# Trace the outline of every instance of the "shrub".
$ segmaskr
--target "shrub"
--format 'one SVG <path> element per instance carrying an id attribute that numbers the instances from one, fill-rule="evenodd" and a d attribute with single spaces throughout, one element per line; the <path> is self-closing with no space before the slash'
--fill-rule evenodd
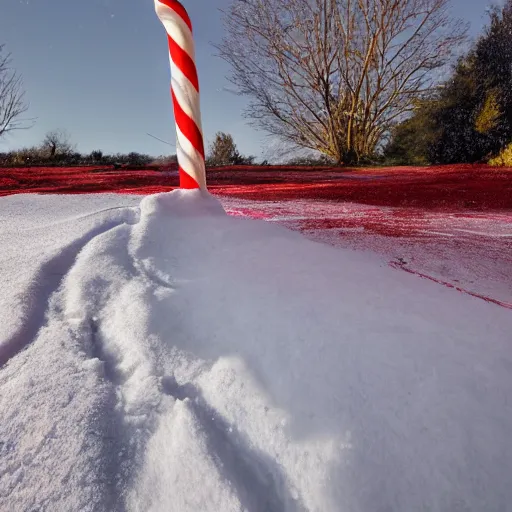
<path id="1" fill-rule="evenodd" d="M 489 160 L 489 165 L 499 167 L 512 167 L 512 143 L 510 143 L 501 151 L 499 155 Z"/>
<path id="2" fill-rule="evenodd" d="M 102 162 L 103 158 L 103 152 L 100 150 L 95 150 L 91 152 L 90 157 L 89 157 L 92 162 L 98 163 Z"/>
<path id="3" fill-rule="evenodd" d="M 247 157 L 240 154 L 232 136 L 222 132 L 217 132 L 214 140 L 209 149 L 209 155 L 206 161 L 206 165 L 210 167 L 236 165 L 254 165 L 255 156 L 249 156 Z"/>
<path id="4" fill-rule="evenodd" d="M 127 155 L 127 162 L 129 166 L 138 167 L 142 167 L 147 165 L 153 160 L 150 156 L 143 154 L 141 154 L 136 152 L 132 152 Z"/>
<path id="5" fill-rule="evenodd" d="M 313 155 L 300 156 L 294 157 L 286 161 L 286 165 L 299 167 L 304 166 L 310 167 L 315 166 L 324 166 L 333 165 L 333 161 L 328 157 L 324 155 Z"/>
<path id="6" fill-rule="evenodd" d="M 149 166 L 165 169 L 177 169 L 178 165 L 177 156 L 175 155 L 161 155 L 152 160 Z"/>

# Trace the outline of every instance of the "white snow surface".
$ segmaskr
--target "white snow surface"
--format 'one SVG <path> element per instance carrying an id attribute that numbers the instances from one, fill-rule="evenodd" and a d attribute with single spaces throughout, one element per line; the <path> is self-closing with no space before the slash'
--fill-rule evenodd
<path id="1" fill-rule="evenodd" d="M 388 267 L 372 254 L 321 245 L 275 224 L 227 216 L 218 200 L 199 192 L 178 191 L 143 198 L 116 195 L 84 196 L 13 196 L 0 199 L 0 265 L 2 281 L 0 300 L 0 511 L 500 511 L 511 510 L 512 442 L 512 314 L 507 310 Z"/>

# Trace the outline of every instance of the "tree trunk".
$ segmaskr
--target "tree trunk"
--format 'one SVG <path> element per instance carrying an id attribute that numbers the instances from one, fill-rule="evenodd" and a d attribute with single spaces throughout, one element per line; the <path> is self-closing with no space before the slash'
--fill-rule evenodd
<path id="1" fill-rule="evenodd" d="M 349 166 L 357 164 L 359 160 L 358 155 L 354 148 L 350 148 L 348 149 L 347 149 L 342 159 L 345 166 Z"/>

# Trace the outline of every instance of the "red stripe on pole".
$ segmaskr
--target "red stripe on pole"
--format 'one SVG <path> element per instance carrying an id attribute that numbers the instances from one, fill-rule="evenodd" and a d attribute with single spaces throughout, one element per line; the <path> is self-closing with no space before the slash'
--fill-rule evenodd
<path id="1" fill-rule="evenodd" d="M 168 37 L 169 47 L 171 55 L 172 60 L 175 64 L 181 71 L 189 80 L 197 91 L 199 92 L 199 83 L 197 71 L 196 67 L 192 58 L 169 36 Z"/>
<path id="2" fill-rule="evenodd" d="M 159 2 L 173 10 L 180 16 L 187 25 L 192 32 L 192 24 L 189 16 L 186 10 L 181 3 L 177 0 L 159 0 Z"/>
<path id="3" fill-rule="evenodd" d="M 201 187 L 199 185 L 194 178 L 189 175 L 186 171 L 179 166 L 180 186 L 180 188 L 187 189 L 197 189 Z"/>
<path id="4" fill-rule="evenodd" d="M 185 113 L 178 101 L 171 87 L 171 92 L 173 101 L 175 120 L 180 130 L 193 146 L 200 154 L 204 160 L 205 157 L 203 138 L 202 134 L 195 122 L 189 115 Z"/>

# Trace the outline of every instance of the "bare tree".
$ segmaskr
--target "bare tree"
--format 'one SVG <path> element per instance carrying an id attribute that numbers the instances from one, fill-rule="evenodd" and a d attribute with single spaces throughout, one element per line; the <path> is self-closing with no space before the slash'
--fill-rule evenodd
<path id="1" fill-rule="evenodd" d="M 351 163 L 374 153 L 379 143 L 394 123 L 411 110 L 415 99 L 432 89 L 439 78 L 439 70 L 450 62 L 464 41 L 467 29 L 460 21 L 451 19 L 448 12 L 449 0 L 235 0 L 224 14 L 227 36 L 218 48 L 221 56 L 232 66 L 231 82 L 237 87 L 237 92 L 251 99 L 246 115 L 257 126 L 293 145 L 321 152 L 339 163 Z"/>
<path id="2" fill-rule="evenodd" d="M 53 158 L 58 155 L 67 155 L 72 152 L 74 148 L 70 142 L 70 138 L 68 133 L 63 130 L 53 130 L 46 134 L 42 144 L 42 149 L 50 152 L 48 157 Z"/>
<path id="3" fill-rule="evenodd" d="M 0 45 L 0 137 L 12 130 L 30 128 L 26 120 L 21 119 L 21 116 L 28 110 L 28 106 L 24 99 L 25 94 L 23 89 L 21 76 L 11 68 L 11 55 L 4 52 L 4 45 Z"/>

